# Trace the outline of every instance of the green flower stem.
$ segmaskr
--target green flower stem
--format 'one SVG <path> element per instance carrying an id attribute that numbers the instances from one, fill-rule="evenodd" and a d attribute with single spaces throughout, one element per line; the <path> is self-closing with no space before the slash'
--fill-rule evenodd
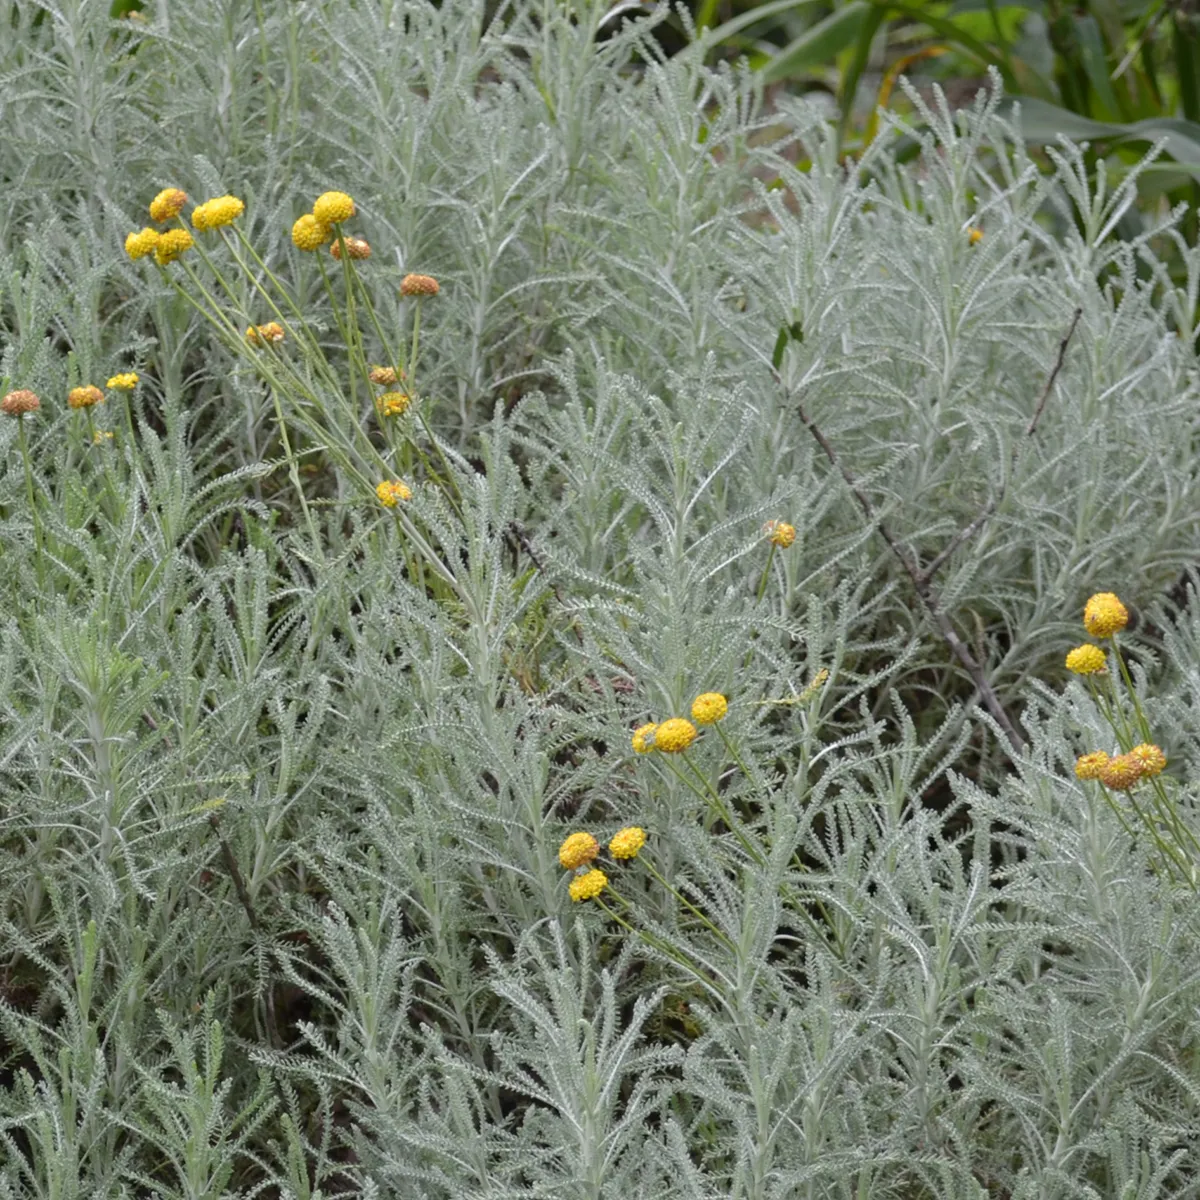
<path id="1" fill-rule="evenodd" d="M 369 367 L 362 344 L 362 334 L 357 321 L 354 289 L 351 274 L 350 257 L 340 223 L 334 226 L 340 253 L 340 260 L 343 276 L 348 327 L 350 339 L 347 343 L 347 352 L 351 360 L 351 404 L 356 407 L 355 374 L 356 366 L 361 374 L 369 396 L 372 386 L 369 377 Z"/>
<path id="2" fill-rule="evenodd" d="M 712 804 L 718 815 L 737 837 L 746 851 L 759 866 L 764 865 L 764 860 L 759 852 L 749 841 L 741 829 L 739 824 L 728 811 L 719 796 L 704 777 L 686 756 L 686 752 L 681 752 L 685 763 L 701 783 L 703 790 L 697 790 L 695 786 L 679 769 L 670 757 L 666 758 L 668 766 L 675 772 L 679 779 L 707 803 Z"/>
<path id="3" fill-rule="evenodd" d="M 716 936 L 732 951 L 737 952 L 737 948 L 731 940 L 709 920 L 709 918 L 682 895 L 660 874 L 648 859 L 642 859 L 638 859 L 643 862 L 649 872 L 682 904 L 690 911 Z"/>
<path id="4" fill-rule="evenodd" d="M 716 723 L 714 727 L 722 740 L 731 757 L 741 770 L 748 781 L 752 779 L 751 773 L 719 723 Z"/>
<path id="5" fill-rule="evenodd" d="M 419 335 L 421 304 L 421 298 L 419 295 L 415 297 L 412 339 L 412 345 L 407 366 L 407 377 L 411 386 L 416 377 L 416 368 L 418 359 L 419 343 Z"/>
<path id="6" fill-rule="evenodd" d="M 25 422 L 25 414 L 18 416 L 18 440 L 23 461 L 27 490 L 27 497 L 34 534 L 37 573 L 40 592 L 44 589 L 44 569 L 42 545 L 43 538 L 38 510 L 36 504 L 32 470 L 24 426 Z"/>
<path id="7" fill-rule="evenodd" d="M 1148 743 L 1152 742 L 1152 735 L 1143 711 L 1135 688 L 1126 664 L 1117 643 L 1115 633 L 1111 638 L 1113 653 L 1117 661 L 1136 713 L 1144 741 Z"/>
<path id="8" fill-rule="evenodd" d="M 756 598 L 756 604 L 761 603 L 764 595 L 769 577 L 770 570 L 777 548 L 775 544 L 771 543 L 770 551 L 758 586 Z"/>
<path id="9" fill-rule="evenodd" d="M 1154 822 L 1139 806 L 1130 791 L 1126 793 L 1130 804 L 1159 849 L 1165 856 L 1174 860 L 1182 866 L 1186 872 L 1188 865 L 1175 850 L 1164 842 Z M 1104 787 L 1102 781 L 1100 787 Z"/>

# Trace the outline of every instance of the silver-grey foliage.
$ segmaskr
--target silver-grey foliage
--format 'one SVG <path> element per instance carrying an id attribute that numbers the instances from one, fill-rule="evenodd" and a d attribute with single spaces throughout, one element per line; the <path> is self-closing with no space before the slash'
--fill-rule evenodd
<path id="1" fill-rule="evenodd" d="M 597 4 L 281 0 L 153 3 L 142 21 L 112 21 L 100 0 L 0 4 L 0 385 L 41 394 L 38 416 L 0 429 L 0 1197 L 383 1197 L 407 1200 L 1019 1197 L 1174 1200 L 1200 1196 L 1200 952 L 1195 897 L 1148 872 L 1149 851 L 1071 771 L 1076 754 L 1112 744 L 1093 698 L 1060 667 L 1090 592 L 1116 590 L 1134 611 L 1133 672 L 1186 820 L 1195 823 L 1200 636 L 1194 563 L 1197 534 L 1195 319 L 1200 257 L 1165 221 L 1131 242 L 1114 234 L 1133 201 L 1132 176 L 1094 191 L 1079 147 L 1064 142 L 1037 162 L 996 112 L 997 85 L 961 114 L 913 93 L 916 124 L 889 117 L 860 163 L 843 165 L 822 114 L 795 99 L 766 106 L 747 75 L 662 55 L 652 33 L 665 11 L 604 23 Z M 292 248 L 289 225 L 327 187 L 352 193 L 374 253 L 363 274 L 389 329 L 406 320 L 396 285 L 408 270 L 435 274 L 443 290 L 423 309 L 420 403 L 459 501 L 419 485 L 409 510 L 454 577 L 454 603 L 418 577 L 399 527 L 311 444 L 304 447 L 318 543 L 299 520 L 270 391 L 122 241 L 164 186 L 245 199 L 244 229 L 269 268 L 290 281 L 335 364 L 345 365 L 313 260 Z M 927 562 L 994 497 L 999 507 L 934 578 L 943 607 L 1029 743 L 1015 762 L 861 504 L 798 418 L 802 405 L 900 543 Z M 628 824 L 649 834 L 639 859 L 609 866 L 608 908 L 570 901 L 557 847 L 572 830 L 607 838 Z M 635 725 L 680 714 L 707 689 L 730 696 L 730 715 L 688 752 L 696 771 L 629 750 Z M 134 367 L 142 388 L 91 413 L 115 438 L 95 446 L 66 389 Z M 1032 438 L 1025 434 L 1076 306 L 1083 315 Z M 369 416 L 319 380 L 329 419 L 354 424 Z M 769 559 L 764 541 L 764 520 L 794 523 L 796 544 Z M 1188 276 L 1174 283 L 1160 254 L 1172 237 Z"/>

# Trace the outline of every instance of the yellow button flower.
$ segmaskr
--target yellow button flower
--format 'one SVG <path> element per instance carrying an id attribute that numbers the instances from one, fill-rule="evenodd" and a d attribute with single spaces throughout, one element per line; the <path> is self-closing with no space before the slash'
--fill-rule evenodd
<path id="1" fill-rule="evenodd" d="M 725 717 L 728 705 L 725 696 L 716 692 L 702 694 L 696 698 L 692 705 L 691 714 L 694 721 L 701 726 L 716 723 Z"/>
<path id="2" fill-rule="evenodd" d="M 379 410 L 384 416 L 396 416 L 403 415 L 411 405 L 411 397 L 406 393 L 398 391 L 389 391 L 379 396 L 377 402 Z"/>
<path id="3" fill-rule="evenodd" d="M 682 718 L 672 718 L 659 725 L 655 734 L 655 749 L 669 753 L 682 752 L 692 743 L 697 735 L 697 730 L 691 722 Z"/>
<path id="4" fill-rule="evenodd" d="M 585 832 L 577 832 L 567 837 L 559 848 L 559 861 L 564 868 L 575 869 L 595 859 L 599 851 L 599 844 L 594 836 Z"/>
<path id="5" fill-rule="evenodd" d="M 246 210 L 243 201 L 231 195 L 226 195 L 208 200 L 194 209 L 191 220 L 193 225 L 197 230 L 207 230 L 229 225 Z"/>
<path id="6" fill-rule="evenodd" d="M 194 245 L 194 241 L 191 235 L 185 229 L 172 229 L 158 236 L 154 249 L 156 262 L 163 266 L 178 259 L 183 253 Z"/>
<path id="7" fill-rule="evenodd" d="M 343 192 L 331 191 L 322 194 L 313 205 L 312 216 L 322 224 L 329 225 L 342 222 L 355 215 L 356 209 L 353 199 Z"/>
<path id="8" fill-rule="evenodd" d="M 632 736 L 632 747 L 636 753 L 643 754 L 648 753 L 655 749 L 655 735 L 658 728 L 657 723 L 647 723 L 638 728 Z"/>
<path id="9" fill-rule="evenodd" d="M 774 546 L 785 549 L 791 546 L 795 542 L 796 532 L 795 527 L 783 521 L 773 520 L 764 524 L 763 533 Z"/>
<path id="10" fill-rule="evenodd" d="M 136 387 L 139 381 L 139 376 L 134 372 L 116 374 L 107 380 L 106 387 L 111 390 L 130 391 Z"/>
<path id="11" fill-rule="evenodd" d="M 1129 754 L 1138 760 L 1141 766 L 1141 773 L 1145 776 L 1155 776 L 1161 773 L 1167 765 L 1167 761 L 1161 748 L 1154 744 L 1144 743 L 1134 747 Z"/>
<path id="12" fill-rule="evenodd" d="M 73 409 L 87 408 L 104 401 L 104 395 L 99 388 L 92 385 L 87 385 L 71 389 L 68 395 L 68 405 Z"/>
<path id="13" fill-rule="evenodd" d="M 634 859 L 645 843 L 646 837 L 645 831 L 639 827 L 627 827 L 620 830 L 614 835 L 609 844 L 609 852 L 616 859 Z"/>
<path id="14" fill-rule="evenodd" d="M 263 345 L 267 343 L 277 344 L 286 338 L 285 331 L 278 322 L 270 322 L 263 325 L 248 327 L 246 333 L 247 341 L 253 345 Z"/>
<path id="15" fill-rule="evenodd" d="M 125 242 L 125 249 L 131 260 L 136 260 L 144 256 L 154 253 L 162 235 L 155 229 L 147 227 L 138 232 L 132 232 L 127 235 Z"/>
<path id="16" fill-rule="evenodd" d="M 1110 760 L 1108 754 L 1103 751 L 1097 751 L 1079 757 L 1076 761 L 1074 770 L 1077 777 L 1082 780 L 1092 780 L 1099 779 L 1102 770 L 1106 767 Z"/>
<path id="17" fill-rule="evenodd" d="M 1097 673 L 1105 669 L 1106 659 L 1105 653 L 1098 647 L 1091 644 L 1086 644 L 1078 647 L 1069 652 L 1065 661 L 1066 668 L 1071 672 L 1082 675 L 1088 675 Z"/>
<path id="18" fill-rule="evenodd" d="M 984 235 L 982 230 L 976 227 L 969 227 L 968 232 L 969 245 L 974 245 L 983 240 Z"/>
<path id="19" fill-rule="evenodd" d="M 1132 788 L 1144 772 L 1140 759 L 1131 753 L 1122 755 L 1111 759 L 1099 769 L 1098 779 L 1107 787 L 1116 791 L 1126 791 Z"/>
<path id="20" fill-rule="evenodd" d="M 596 868 L 573 880 L 569 886 L 569 894 L 572 901 L 579 901 L 593 898 L 599 895 L 608 884 L 607 876 L 601 871 Z"/>
<path id="21" fill-rule="evenodd" d="M 1109 593 L 1100 593 L 1090 597 L 1085 607 L 1083 622 L 1088 632 L 1097 637 L 1108 637 L 1124 628 L 1128 620 L 1128 611 L 1115 594 Z"/>
<path id="22" fill-rule="evenodd" d="M 383 505 L 390 508 L 396 507 L 399 501 L 408 501 L 412 495 L 411 489 L 401 481 L 382 481 L 376 488 L 377 497 Z"/>
<path id="23" fill-rule="evenodd" d="M 296 220 L 292 227 L 291 236 L 293 242 L 299 250 L 307 252 L 314 251 L 329 241 L 332 236 L 332 231 L 331 227 L 318 221 L 310 214 L 305 214 Z"/>
<path id="24" fill-rule="evenodd" d="M 404 296 L 437 295 L 441 289 L 435 277 L 419 274 L 408 274 L 402 279 L 400 287 L 400 294 Z"/>
<path id="25" fill-rule="evenodd" d="M 176 217 L 186 203 L 188 198 L 185 192 L 177 188 L 168 188 L 159 192 L 149 206 L 149 213 L 152 219 L 157 222 L 164 223 Z"/>

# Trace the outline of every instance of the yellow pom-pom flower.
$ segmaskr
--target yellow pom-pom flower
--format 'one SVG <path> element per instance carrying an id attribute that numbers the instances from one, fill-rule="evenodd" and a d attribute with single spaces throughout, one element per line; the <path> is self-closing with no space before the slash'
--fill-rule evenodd
<path id="1" fill-rule="evenodd" d="M 1085 607 L 1083 622 L 1088 632 L 1096 637 L 1108 637 L 1124 628 L 1128 621 L 1128 611 L 1114 593 L 1099 593 L 1090 597 Z"/>
<path id="2" fill-rule="evenodd" d="M 575 869 L 594 860 L 599 852 L 599 844 L 594 836 L 585 832 L 578 832 L 568 836 L 559 848 L 559 861 L 564 868 Z"/>
<path id="3" fill-rule="evenodd" d="M 138 232 L 132 232 L 127 235 L 125 242 L 125 251 L 133 261 L 155 252 L 159 241 L 162 235 L 155 229 L 147 227 Z"/>
<path id="4" fill-rule="evenodd" d="M 111 390 L 126 391 L 132 391 L 137 385 L 140 377 L 134 372 L 120 373 L 109 378 L 106 383 L 106 387 Z"/>
<path id="5" fill-rule="evenodd" d="M 726 697 L 718 693 L 704 693 L 697 697 L 693 703 L 691 713 L 693 720 L 700 725 L 709 725 L 720 721 L 726 716 L 728 706 Z"/>
<path id="6" fill-rule="evenodd" d="M 159 192 L 149 206 L 149 214 L 154 221 L 164 223 L 177 216 L 186 203 L 188 198 L 185 192 L 177 188 L 168 188 Z"/>
<path id="7" fill-rule="evenodd" d="M 968 232 L 969 245 L 973 245 L 977 244 L 983 240 L 984 235 L 982 230 L 976 227 L 969 227 Z"/>
<path id="8" fill-rule="evenodd" d="M 347 236 L 340 240 L 335 240 L 331 246 L 330 251 L 332 257 L 340 261 L 342 241 L 344 242 L 348 258 L 354 260 L 365 260 L 371 257 L 371 249 L 368 243 L 363 239 Z"/>
<path id="9" fill-rule="evenodd" d="M 401 281 L 400 290 L 401 296 L 437 295 L 441 289 L 435 277 L 420 274 L 408 274 Z"/>
<path id="10" fill-rule="evenodd" d="M 313 205 L 312 216 L 322 224 L 329 225 L 342 222 L 355 215 L 356 209 L 353 199 L 343 192 L 331 191 L 322 194 Z"/>
<path id="11" fill-rule="evenodd" d="M 1096 751 L 1077 758 L 1074 769 L 1077 777 L 1082 780 L 1092 780 L 1099 779 L 1102 770 L 1110 761 L 1108 753 L 1102 751 Z"/>
<path id="12" fill-rule="evenodd" d="M 1099 648 L 1089 643 L 1078 647 L 1069 652 L 1065 661 L 1066 668 L 1071 672 L 1082 675 L 1089 675 L 1104 671 L 1106 664 L 1106 654 Z"/>
<path id="13" fill-rule="evenodd" d="M 1116 791 L 1126 791 L 1132 788 L 1143 774 L 1143 767 L 1140 759 L 1131 753 L 1121 755 L 1111 759 L 1099 769 L 1098 778 L 1106 787 Z"/>
<path id="14" fill-rule="evenodd" d="M 29 413 L 36 412 L 40 407 L 40 399 L 33 391 L 26 389 L 17 389 L 6 394 L 0 402 L 0 410 L 6 415 L 20 418 Z"/>
<path id="15" fill-rule="evenodd" d="M 88 408 L 103 401 L 105 397 L 100 389 L 92 385 L 87 385 L 71 389 L 68 395 L 68 405 L 73 409 Z"/>
<path id="16" fill-rule="evenodd" d="M 672 718 L 660 724 L 655 732 L 655 748 L 660 751 L 670 753 L 683 752 L 692 743 L 697 735 L 697 730 L 691 722 L 682 718 Z"/>
<path id="17" fill-rule="evenodd" d="M 396 416 L 403 415 L 411 405 L 411 398 L 407 393 L 399 391 L 389 391 L 379 396 L 377 402 L 379 410 L 384 416 Z"/>
<path id="18" fill-rule="evenodd" d="M 645 832 L 641 827 L 627 827 L 620 830 L 614 835 L 609 844 L 609 852 L 615 859 L 634 859 L 647 840 Z"/>
<path id="19" fill-rule="evenodd" d="M 248 327 L 246 333 L 247 342 L 257 346 L 269 343 L 276 344 L 285 339 L 285 331 L 278 322 L 270 322 L 263 325 Z"/>
<path id="20" fill-rule="evenodd" d="M 398 502 L 410 500 L 412 494 L 411 489 L 401 481 L 383 481 L 376 487 L 376 494 L 381 503 L 386 507 L 392 508 L 397 506 Z"/>
<path id="21" fill-rule="evenodd" d="M 292 228 L 291 234 L 292 240 L 298 249 L 307 252 L 315 251 L 328 242 L 332 236 L 332 230 L 330 226 L 320 222 L 310 214 L 305 214 L 296 220 Z"/>
<path id="22" fill-rule="evenodd" d="M 177 259 L 195 244 L 191 235 L 185 229 L 171 229 L 159 236 L 154 249 L 156 262 L 160 265 L 164 266 Z"/>
<path id="23" fill-rule="evenodd" d="M 607 877 L 601 870 L 593 869 L 574 879 L 569 886 L 569 894 L 572 901 L 580 901 L 594 898 L 602 892 L 608 883 Z"/>
<path id="24" fill-rule="evenodd" d="M 207 230 L 229 225 L 246 210 L 243 201 L 231 195 L 211 199 L 198 206 L 192 213 L 192 224 L 198 230 Z"/>
<path id="25" fill-rule="evenodd" d="M 382 386 L 389 386 L 394 385 L 398 379 L 397 373 L 394 367 L 372 366 L 369 372 L 369 378 L 372 383 Z"/>
<path id="26" fill-rule="evenodd" d="M 632 747 L 636 753 L 641 754 L 649 753 L 655 749 L 655 737 L 658 727 L 656 723 L 648 723 L 639 727 L 632 736 Z"/>
<path id="27" fill-rule="evenodd" d="M 1142 776 L 1156 776 L 1164 770 L 1167 764 L 1167 760 L 1161 748 L 1155 744 L 1143 743 L 1136 746 L 1129 753 L 1140 763 Z"/>
<path id="28" fill-rule="evenodd" d="M 785 549 L 791 546 L 795 542 L 796 532 L 795 527 L 783 521 L 773 520 L 765 524 L 763 530 L 764 535 L 774 546 Z"/>

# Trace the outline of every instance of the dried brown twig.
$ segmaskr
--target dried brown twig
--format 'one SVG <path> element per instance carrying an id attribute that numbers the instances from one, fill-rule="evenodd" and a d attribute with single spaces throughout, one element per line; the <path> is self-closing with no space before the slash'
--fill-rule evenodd
<path id="1" fill-rule="evenodd" d="M 1003 731 L 1016 755 L 1023 751 L 1025 742 L 1001 703 L 982 668 L 958 634 L 930 584 L 932 577 L 956 549 L 978 532 L 999 506 L 1006 492 L 1007 480 L 1003 481 L 998 492 L 971 522 L 953 536 L 942 551 L 923 570 L 916 555 L 900 544 L 876 511 L 855 477 L 842 462 L 830 442 L 797 401 L 797 410 L 801 420 L 852 491 L 868 520 L 879 532 L 908 574 L 919 597 L 955 656 L 970 675 L 985 707 Z M 1022 439 L 1013 449 L 1012 462 L 1014 466 L 1022 448 L 1033 435 L 1064 361 L 1067 347 L 1080 319 L 1082 310 L 1076 307 L 1069 328 L 1060 342 L 1056 360 Z M 783 381 L 775 369 L 776 380 Z"/>

